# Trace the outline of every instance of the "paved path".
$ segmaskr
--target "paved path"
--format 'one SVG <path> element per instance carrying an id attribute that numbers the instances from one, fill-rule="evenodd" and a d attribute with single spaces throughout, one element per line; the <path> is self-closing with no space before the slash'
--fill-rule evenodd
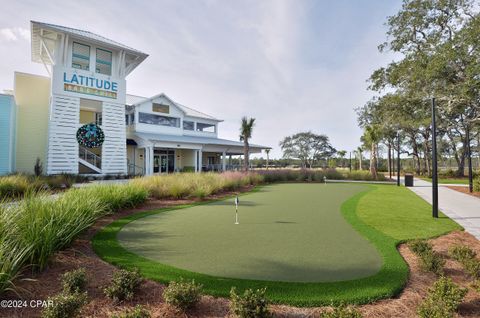
<path id="1" fill-rule="evenodd" d="M 465 228 L 465 230 L 480 240 L 480 199 L 448 188 L 446 186 L 440 185 L 438 190 L 439 204 L 439 209 L 446 215 Z M 430 182 L 419 179 L 415 179 L 414 182 L 415 186 L 408 188 L 431 204 L 432 202 L 432 185 Z"/>

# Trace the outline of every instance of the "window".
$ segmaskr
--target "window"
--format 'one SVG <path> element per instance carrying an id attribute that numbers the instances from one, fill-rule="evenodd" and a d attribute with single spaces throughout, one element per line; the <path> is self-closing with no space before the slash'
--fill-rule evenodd
<path id="1" fill-rule="evenodd" d="M 95 114 L 95 121 L 96 125 L 97 125 L 101 126 L 102 124 L 102 113 L 98 112 L 96 113 Z"/>
<path id="2" fill-rule="evenodd" d="M 112 65 L 112 52 L 104 49 L 97 48 L 96 51 L 96 72 L 101 74 L 110 75 L 111 75 Z"/>
<path id="3" fill-rule="evenodd" d="M 183 121 L 183 129 L 185 130 L 189 130 L 193 131 L 194 129 L 194 122 L 192 121 Z"/>
<path id="4" fill-rule="evenodd" d="M 139 122 L 142 123 L 149 124 L 166 126 L 179 128 L 180 126 L 180 120 L 179 118 L 169 117 L 152 114 L 144 113 L 140 112 L 139 115 Z"/>
<path id="5" fill-rule="evenodd" d="M 80 69 L 89 71 L 90 59 L 90 46 L 82 44 L 75 42 L 73 42 L 72 55 L 72 68 Z"/>
<path id="6" fill-rule="evenodd" d="M 132 114 L 126 114 L 125 117 L 125 122 L 127 126 L 129 125 L 133 125 L 134 123 L 134 113 L 130 113 Z"/>
<path id="7" fill-rule="evenodd" d="M 215 126 L 214 124 L 200 123 L 197 122 L 197 131 L 204 132 L 215 132 Z"/>
<path id="8" fill-rule="evenodd" d="M 156 103 L 152 103 L 152 111 L 155 112 L 165 113 L 168 114 L 169 112 L 169 105 L 160 104 Z"/>
<path id="9" fill-rule="evenodd" d="M 135 113 L 132 113 L 130 116 L 130 123 L 132 126 L 135 122 Z"/>

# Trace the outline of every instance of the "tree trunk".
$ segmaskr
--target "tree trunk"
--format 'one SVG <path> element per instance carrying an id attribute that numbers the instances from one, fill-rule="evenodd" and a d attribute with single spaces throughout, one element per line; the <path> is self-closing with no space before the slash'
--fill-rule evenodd
<path id="1" fill-rule="evenodd" d="M 388 143 L 388 157 L 387 161 L 388 159 L 387 167 L 390 180 L 392 177 L 391 162 L 392 164 L 391 159 L 392 159 L 391 150 L 391 145 L 392 144 Z"/>
<path id="2" fill-rule="evenodd" d="M 360 171 L 363 170 L 362 165 L 362 152 L 359 152 L 359 169 Z"/>
<path id="3" fill-rule="evenodd" d="M 374 143 L 372 143 L 370 154 L 370 172 L 375 179 L 377 178 L 376 159 L 377 152 L 376 149 L 376 144 Z"/>
<path id="4" fill-rule="evenodd" d="M 249 144 L 247 138 L 244 138 L 244 170 L 247 171 L 249 170 Z"/>

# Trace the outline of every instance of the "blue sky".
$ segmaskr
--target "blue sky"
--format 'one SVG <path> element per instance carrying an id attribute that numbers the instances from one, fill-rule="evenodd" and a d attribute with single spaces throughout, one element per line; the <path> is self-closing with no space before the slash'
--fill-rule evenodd
<path id="1" fill-rule="evenodd" d="M 252 142 L 272 146 L 272 157 L 280 157 L 279 141 L 286 135 L 308 130 L 328 135 L 336 149 L 352 150 L 358 146 L 361 132 L 357 125 L 354 109 L 364 104 L 373 95 L 367 89 L 366 80 L 373 70 L 391 61 L 394 56 L 378 53 L 377 46 L 385 40 L 385 20 L 400 8 L 402 2 L 377 0 L 361 1 L 348 0 L 326 1 L 275 0 L 255 1 L 185 0 L 181 1 L 3 1 L 0 20 L 0 90 L 13 88 L 13 71 L 19 71 L 47 75 L 42 65 L 31 62 L 30 51 L 29 20 L 35 20 L 89 30 L 145 52 L 151 56 L 127 78 L 127 92 L 149 97 L 164 92 L 174 100 L 225 120 L 220 127 L 220 138 L 238 139 L 239 120 L 244 115 L 258 119 Z"/>

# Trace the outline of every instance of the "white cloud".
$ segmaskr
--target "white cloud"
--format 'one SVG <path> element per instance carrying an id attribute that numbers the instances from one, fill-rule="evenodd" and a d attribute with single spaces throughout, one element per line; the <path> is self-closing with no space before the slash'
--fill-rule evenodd
<path id="1" fill-rule="evenodd" d="M 15 27 L 13 28 L 1 28 L 0 31 L 0 42 L 12 42 L 22 40 L 29 40 L 30 38 L 30 32 L 28 29 L 19 27 Z"/>

